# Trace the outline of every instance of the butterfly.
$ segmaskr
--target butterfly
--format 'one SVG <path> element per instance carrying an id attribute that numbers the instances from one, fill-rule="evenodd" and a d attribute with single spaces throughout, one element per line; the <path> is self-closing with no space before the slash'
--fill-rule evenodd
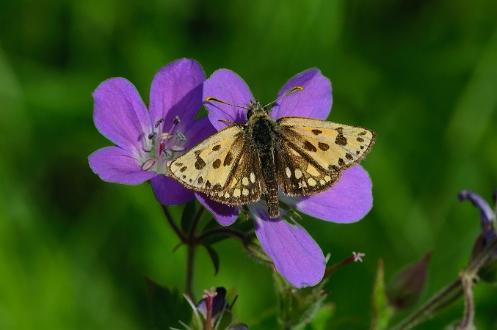
<path id="1" fill-rule="evenodd" d="M 206 195 L 211 199 L 227 205 L 238 206 L 258 201 L 262 199 L 266 202 L 269 217 L 275 218 L 280 216 L 278 195 L 280 191 L 289 196 L 309 196 L 328 189 L 337 182 L 344 170 L 359 162 L 370 150 L 375 140 L 375 133 L 370 130 L 306 117 L 285 117 L 275 120 L 271 118 L 270 111 L 276 101 L 264 106 L 257 101 L 252 101 L 247 108 L 247 122 L 243 124 L 231 122 L 229 126 L 209 137 L 168 164 L 170 176 L 188 188 Z M 205 100 L 229 104 L 212 97 Z M 301 90 L 302 86 L 295 86 L 290 92 Z"/>

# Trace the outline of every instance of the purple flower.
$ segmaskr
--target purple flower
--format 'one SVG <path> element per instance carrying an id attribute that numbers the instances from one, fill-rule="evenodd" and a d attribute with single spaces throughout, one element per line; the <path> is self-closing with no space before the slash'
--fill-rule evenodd
<path id="1" fill-rule="evenodd" d="M 478 270 L 478 276 L 482 281 L 490 283 L 497 283 L 497 250 L 495 246 L 497 238 L 496 218 L 497 198 L 497 191 L 494 192 L 493 199 L 494 209 L 479 195 L 469 190 L 465 190 L 460 192 L 458 196 L 461 201 L 468 200 L 472 202 L 475 207 L 479 209 L 480 213 L 480 218 L 481 230 L 473 245 L 473 248 L 470 260 L 470 265 L 476 261 L 481 259 L 482 255 L 484 255 L 486 250 L 490 253 L 489 257 L 486 261 Z"/>
<path id="2" fill-rule="evenodd" d="M 497 239 L 497 233 L 495 228 L 496 218 L 495 212 L 485 200 L 479 195 L 471 191 L 467 190 L 462 190 L 458 195 L 459 200 L 463 201 L 467 200 L 471 201 L 473 205 L 479 209 L 480 213 L 481 235 L 485 246 L 489 244 L 493 240 Z"/>
<path id="3" fill-rule="evenodd" d="M 160 69 L 153 79 L 150 92 L 150 112 L 146 107 L 133 84 L 123 78 L 111 78 L 101 83 L 94 92 L 94 122 L 99 132 L 116 145 L 105 147 L 96 151 L 89 156 L 89 164 L 94 173 L 107 182 L 135 185 L 150 180 L 157 199 L 165 205 L 180 204 L 195 199 L 195 194 L 170 178 L 165 176 L 167 169 L 166 163 L 184 151 L 190 148 L 215 132 L 207 117 L 196 121 L 195 117 L 202 104 L 202 87 L 205 77 L 203 70 L 196 61 L 188 59 L 179 59 Z M 227 217 L 232 216 L 230 208 L 215 202 L 202 199 L 202 203 L 209 203 L 209 209 L 220 222 Z"/>
<path id="4" fill-rule="evenodd" d="M 320 248 L 304 228 L 297 224 L 292 224 L 281 218 L 271 219 L 262 203 L 249 204 L 249 208 L 255 220 L 257 236 L 265 252 L 271 257 L 277 271 L 285 277 L 287 281 L 296 287 L 313 286 L 321 281 L 325 270 L 325 258 Z M 282 201 L 302 212 L 322 220 L 343 223 L 355 222 L 364 217 L 372 207 L 372 184 L 367 172 L 360 166 L 354 166 L 344 172 L 340 180 L 330 189 L 313 196 L 302 198 L 281 197 Z M 282 87 L 278 94 L 277 105 L 273 107 L 271 115 L 274 119 L 290 116 L 310 117 L 325 120 L 330 113 L 332 102 L 330 81 L 317 69 L 309 69 L 294 76 Z M 225 69 L 221 69 L 214 72 L 204 83 L 204 97 L 214 97 L 234 105 L 247 106 L 253 99 L 252 93 L 244 81 L 235 72 Z M 210 102 L 205 105 L 209 111 L 209 120 L 218 131 L 226 126 L 223 120 L 245 123 L 246 119 L 246 110 L 230 105 Z M 288 95 L 284 94 L 294 86 L 303 86 L 304 90 Z M 229 218 L 221 225 L 230 225 L 237 218 Z"/>

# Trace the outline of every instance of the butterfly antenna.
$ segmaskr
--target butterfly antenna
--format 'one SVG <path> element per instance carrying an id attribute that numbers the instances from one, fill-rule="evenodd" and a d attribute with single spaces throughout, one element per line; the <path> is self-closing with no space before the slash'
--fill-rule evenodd
<path id="1" fill-rule="evenodd" d="M 295 93 L 303 90 L 304 88 L 304 87 L 300 85 L 296 85 L 298 86 L 295 86 L 290 89 L 283 94 L 283 97 L 286 97 Z M 264 106 L 264 108 L 268 108 L 272 107 L 277 103 L 277 99 L 276 99 Z"/>
<path id="2" fill-rule="evenodd" d="M 213 102 L 215 102 L 231 106 L 239 108 L 246 110 L 248 110 L 248 108 L 243 106 L 232 104 L 219 99 L 214 97 L 207 97 L 204 99 L 204 103 Z"/>

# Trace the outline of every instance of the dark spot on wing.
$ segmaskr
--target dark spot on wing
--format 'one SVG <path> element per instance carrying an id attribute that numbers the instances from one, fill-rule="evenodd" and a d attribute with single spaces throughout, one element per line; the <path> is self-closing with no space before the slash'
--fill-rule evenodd
<path id="1" fill-rule="evenodd" d="M 347 140 L 343 134 L 343 129 L 344 128 L 340 127 L 335 130 L 339 133 L 338 134 L 335 140 L 335 143 L 338 145 L 344 146 L 347 145 Z"/>
<path id="2" fill-rule="evenodd" d="M 232 153 L 230 152 L 228 152 L 224 160 L 223 164 L 224 166 L 228 166 L 231 165 L 233 158 Z"/>
<path id="3" fill-rule="evenodd" d="M 197 159 L 194 165 L 197 170 L 199 170 L 203 168 L 206 164 L 204 160 L 197 155 Z"/>
<path id="4" fill-rule="evenodd" d="M 203 177 L 200 176 L 197 181 L 198 181 L 199 184 L 202 184 L 203 182 Z"/>
<path id="5" fill-rule="evenodd" d="M 215 145 L 212 149 L 212 151 L 216 151 L 220 150 L 221 146 L 222 145 Z"/>
<path id="6" fill-rule="evenodd" d="M 316 152 L 317 150 L 317 149 L 311 142 L 307 141 L 305 141 L 304 146 L 305 149 L 312 152 Z"/>
<path id="7" fill-rule="evenodd" d="M 219 168 L 221 164 L 221 160 L 220 159 L 216 159 L 213 163 L 213 168 L 217 169 L 218 168 Z"/>
<path id="8" fill-rule="evenodd" d="M 318 129 L 313 129 L 312 132 L 313 134 L 318 135 L 322 133 L 322 131 Z"/>
<path id="9" fill-rule="evenodd" d="M 357 139 L 355 139 L 359 142 L 364 142 L 364 139 L 360 137 L 357 137 Z"/>
<path id="10" fill-rule="evenodd" d="M 222 188 L 223 187 L 219 184 L 215 184 L 212 189 L 215 191 L 221 190 Z"/>
<path id="11" fill-rule="evenodd" d="M 324 150 L 322 151 L 327 151 L 329 149 L 329 145 L 325 143 L 321 142 L 319 142 L 318 145 L 319 149 Z"/>
<path id="12" fill-rule="evenodd" d="M 349 153 L 348 153 L 344 156 L 349 160 L 353 160 L 353 156 Z"/>
<path id="13" fill-rule="evenodd" d="M 340 166 L 344 166 L 345 164 L 344 160 L 341 158 L 339 158 L 338 163 Z"/>
<path id="14" fill-rule="evenodd" d="M 340 169 L 335 165 L 329 165 L 328 168 L 329 170 L 333 170 L 338 172 Z"/>
<path id="15" fill-rule="evenodd" d="M 205 184 L 205 186 L 208 190 L 211 186 L 211 184 L 209 180 L 207 180 Z"/>
<path id="16" fill-rule="evenodd" d="M 187 169 L 187 166 L 183 166 L 180 170 L 180 172 L 184 173 L 183 172 Z"/>

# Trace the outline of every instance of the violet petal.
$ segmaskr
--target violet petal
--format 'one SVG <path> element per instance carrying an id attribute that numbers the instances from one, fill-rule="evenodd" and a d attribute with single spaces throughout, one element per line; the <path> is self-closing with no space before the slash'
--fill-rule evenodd
<path id="1" fill-rule="evenodd" d="M 290 116 L 307 117 L 326 120 L 331 110 L 332 102 L 332 89 L 330 80 L 321 74 L 320 70 L 313 68 L 302 72 L 289 79 L 278 93 L 277 105 L 274 106 L 271 113 L 272 117 L 276 119 Z M 289 90 L 297 86 L 302 86 L 303 90 L 294 92 L 289 95 L 285 95 Z"/>
<path id="2" fill-rule="evenodd" d="M 148 112 L 134 85 L 124 78 L 111 78 L 101 83 L 93 93 L 94 103 L 94 110 L 93 117 L 95 125 L 99 132 L 111 141 L 123 149 L 137 151 L 141 150 L 143 144 L 142 142 L 152 131 L 150 119 Z"/>
<path id="3" fill-rule="evenodd" d="M 180 118 L 183 123 L 188 126 L 190 122 L 194 120 L 196 114 L 202 105 L 202 84 L 205 78 L 203 70 L 199 63 L 190 59 L 180 59 L 170 63 L 158 71 L 152 82 L 150 93 L 150 111 L 152 123 L 156 124 L 162 118 L 168 126 L 173 121 L 176 116 Z"/>
<path id="4" fill-rule="evenodd" d="M 151 180 L 152 189 L 157 199 L 161 204 L 166 205 L 176 205 L 185 203 L 194 199 L 194 195 L 192 191 L 187 189 L 177 182 L 171 178 L 167 177 L 163 175 L 158 175 Z"/>
<path id="5" fill-rule="evenodd" d="M 343 223 L 349 223 L 359 221 L 369 212 L 372 207 L 373 200 L 372 193 L 372 185 L 371 180 L 367 172 L 359 165 L 358 165 L 344 171 L 341 177 L 337 183 L 329 189 L 318 194 L 298 199 L 293 199 L 293 203 L 285 197 L 285 201 L 296 206 L 298 210 L 313 217 L 328 221 Z"/>
<path id="6" fill-rule="evenodd" d="M 267 214 L 264 208 L 251 204 L 249 207 L 256 221 L 256 234 L 265 252 L 272 260 L 276 269 L 289 283 L 298 288 L 309 286 L 313 286 L 319 283 L 324 276 L 325 266 L 325 258 L 320 248 L 304 228 L 299 225 L 292 225 L 281 219 L 270 219 Z"/>
<path id="7" fill-rule="evenodd" d="M 229 226 L 233 224 L 239 216 L 240 210 L 239 208 L 230 206 L 214 201 L 210 199 L 206 196 L 202 194 L 196 192 L 196 196 L 200 203 L 213 215 L 215 219 L 220 225 L 225 226 Z"/>
<path id="8" fill-rule="evenodd" d="M 215 128 L 212 125 L 208 117 L 204 117 L 194 122 L 188 127 L 184 133 L 187 139 L 185 146 L 186 150 L 190 149 L 210 136 L 217 132 Z"/>
<path id="9" fill-rule="evenodd" d="M 104 147 L 94 152 L 88 157 L 89 165 L 93 172 L 99 176 L 104 181 L 108 182 L 135 185 L 140 184 L 156 176 L 156 173 L 142 170 L 137 160 L 128 151 L 118 147 L 113 146 L 111 147 Z"/>
<path id="10" fill-rule="evenodd" d="M 479 195 L 471 191 L 467 190 L 463 190 L 457 195 L 461 201 L 467 200 L 471 201 L 473 205 L 479 209 L 480 213 L 482 232 L 485 236 L 487 240 L 491 240 L 495 238 L 496 234 L 493 228 L 493 223 L 496 220 L 494 212 L 488 203 Z"/>
<path id="11" fill-rule="evenodd" d="M 225 102 L 230 104 L 244 107 L 248 105 L 253 98 L 252 94 L 249 88 L 242 78 L 232 71 L 227 69 L 219 69 L 212 74 L 204 83 L 204 91 L 203 96 L 204 102 L 207 97 L 214 97 Z M 211 101 L 204 103 L 209 112 L 208 115 L 211 122 L 214 127 L 219 130 L 227 126 L 227 124 L 219 121 L 226 120 L 242 123 L 246 122 L 246 110 L 238 107 L 222 104 L 218 102 Z"/>

